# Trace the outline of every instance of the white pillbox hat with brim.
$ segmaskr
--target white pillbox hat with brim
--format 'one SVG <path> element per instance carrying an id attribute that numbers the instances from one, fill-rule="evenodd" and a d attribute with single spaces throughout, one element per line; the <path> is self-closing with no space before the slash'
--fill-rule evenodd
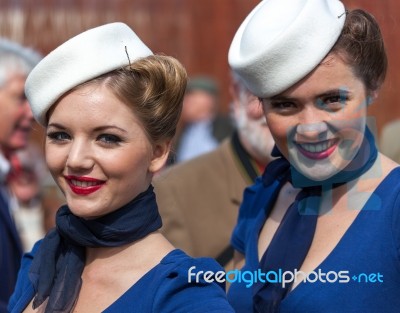
<path id="1" fill-rule="evenodd" d="M 27 79 L 25 87 L 26 95 L 31 107 L 34 116 L 37 122 L 44 126 L 47 124 L 46 115 L 48 111 L 55 102 L 68 91 L 82 83 L 114 70 L 121 68 L 140 58 L 154 54 L 152 52 L 133 31 L 133 30 L 124 23 L 116 22 L 90 29 L 70 39 L 48 54 L 31 72 Z"/>
<path id="2" fill-rule="evenodd" d="M 229 50 L 228 60 L 231 68 L 238 75 L 249 90 L 258 97 L 271 97 L 284 91 L 299 81 L 312 71 L 326 56 L 335 44 L 342 30 L 346 17 L 344 5 L 338 0 L 264 0 L 255 7 L 245 19 L 235 34 Z"/>

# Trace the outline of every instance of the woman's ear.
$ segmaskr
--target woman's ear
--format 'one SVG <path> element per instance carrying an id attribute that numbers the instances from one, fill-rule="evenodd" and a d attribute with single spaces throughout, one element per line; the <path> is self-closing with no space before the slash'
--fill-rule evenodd
<path id="1" fill-rule="evenodd" d="M 379 94 L 379 92 L 380 91 L 377 90 L 369 92 L 369 94 L 368 94 L 366 102 L 368 108 L 375 100 L 376 100 Z"/>
<path id="2" fill-rule="evenodd" d="M 168 158 L 171 146 L 171 140 L 166 140 L 166 141 L 156 144 L 153 149 L 153 154 L 149 168 L 149 171 L 154 174 L 163 168 Z"/>

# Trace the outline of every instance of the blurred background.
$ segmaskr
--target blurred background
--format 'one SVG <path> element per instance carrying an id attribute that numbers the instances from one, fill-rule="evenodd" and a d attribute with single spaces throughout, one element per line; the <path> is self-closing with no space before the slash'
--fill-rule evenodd
<path id="1" fill-rule="evenodd" d="M 227 53 L 234 34 L 243 19 L 259 1 L 255 0 L 112 0 L 0 0 L 0 35 L 4 36 L 36 49 L 45 55 L 62 42 L 86 29 L 108 22 L 121 21 L 129 24 L 151 49 L 156 53 L 164 53 L 178 58 L 187 69 L 189 76 L 208 75 L 216 79 L 220 88 L 220 110 L 227 113 L 230 100 L 228 88 L 230 78 L 227 60 Z M 378 101 L 370 107 L 370 114 L 376 117 L 378 132 L 385 123 L 400 117 L 400 104 L 396 103 L 400 96 L 400 64 L 397 55 L 400 50 L 399 30 L 400 24 L 400 3 L 396 0 L 344 0 L 345 5 L 349 8 L 361 7 L 374 14 L 381 26 L 386 42 L 389 58 L 389 70 L 387 79 Z M 42 134 L 40 128 L 36 127 L 33 139 L 40 141 Z"/>

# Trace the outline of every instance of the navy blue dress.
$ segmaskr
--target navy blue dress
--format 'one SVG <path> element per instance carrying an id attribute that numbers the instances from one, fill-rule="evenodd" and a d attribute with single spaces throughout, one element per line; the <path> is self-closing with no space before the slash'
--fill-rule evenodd
<path id="1" fill-rule="evenodd" d="M 340 312 L 375 313 L 394 313 L 400 312 L 400 168 L 396 168 L 384 179 L 374 192 L 369 195 L 369 199 L 350 227 L 333 250 L 319 266 L 314 271 L 317 275 L 311 275 L 309 281 L 302 282 L 283 299 L 280 313 L 336 313 Z M 255 184 L 245 190 L 243 205 L 241 206 L 237 225 L 234 230 L 231 242 L 234 248 L 245 255 L 245 265 L 241 270 L 241 274 L 245 281 L 238 282 L 239 275 L 230 275 L 230 280 L 237 280 L 231 284 L 228 294 L 228 299 L 237 313 L 247 313 L 252 312 L 252 283 L 251 275 L 258 276 L 253 272 L 258 270 L 258 235 L 267 218 L 264 209 L 269 190 L 264 188 L 259 178 Z M 274 280 L 281 276 L 277 275 L 269 275 L 269 279 Z"/>
<path id="2" fill-rule="evenodd" d="M 222 269 L 215 261 L 209 258 L 201 258 L 195 259 L 190 257 L 180 250 L 177 249 L 172 251 L 162 259 L 160 263 L 148 272 L 118 299 L 103 312 L 108 313 L 141 313 L 152 312 L 156 313 L 169 312 L 186 312 L 210 312 L 233 313 L 234 311 L 227 301 L 224 286 L 216 283 L 210 283 L 201 278 L 197 284 L 194 276 L 191 283 L 188 282 L 188 269 L 195 266 L 197 271 L 221 271 Z M 22 267 L 19 274 L 16 289 L 10 301 L 9 310 L 12 313 L 19 313 L 23 311 L 33 298 L 34 294 L 33 287 L 28 278 L 28 273 L 30 265 L 39 245 L 37 243 L 31 253 L 25 255 L 22 261 Z"/>

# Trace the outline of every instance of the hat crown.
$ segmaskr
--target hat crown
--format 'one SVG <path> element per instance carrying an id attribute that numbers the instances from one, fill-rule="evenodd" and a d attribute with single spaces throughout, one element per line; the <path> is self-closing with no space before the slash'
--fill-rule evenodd
<path id="1" fill-rule="evenodd" d="M 279 94 L 300 80 L 313 70 L 326 56 L 332 48 L 340 35 L 345 21 L 345 9 L 342 3 L 338 0 L 264 0 L 253 9 L 240 26 L 234 37 L 229 50 L 228 61 L 233 71 L 239 76 L 246 87 L 254 94 L 259 97 L 269 97 Z"/>
<path id="2" fill-rule="evenodd" d="M 57 100 L 68 91 L 80 84 L 102 75 L 130 64 L 139 58 L 152 55 L 151 51 L 141 40 L 129 26 L 120 22 L 115 22 L 96 27 L 83 32 L 68 40 L 48 54 L 31 72 L 27 79 L 25 87 L 26 94 L 31 106 L 34 117 L 42 125 L 46 125 L 46 113 Z"/>
<path id="3" fill-rule="evenodd" d="M 254 15 L 249 22 L 243 33 L 243 41 L 241 45 L 241 49 L 242 53 L 248 54 L 256 51 L 260 51 L 260 49 L 268 45 L 281 35 L 291 24 L 294 19 L 298 16 L 308 0 L 283 0 L 277 1 L 265 0 L 259 4 L 259 8 Z M 260 31 L 267 27 L 268 31 L 268 36 L 263 37 L 262 40 L 254 40 L 254 38 L 259 36 Z M 290 6 L 290 10 L 284 9 Z"/>

